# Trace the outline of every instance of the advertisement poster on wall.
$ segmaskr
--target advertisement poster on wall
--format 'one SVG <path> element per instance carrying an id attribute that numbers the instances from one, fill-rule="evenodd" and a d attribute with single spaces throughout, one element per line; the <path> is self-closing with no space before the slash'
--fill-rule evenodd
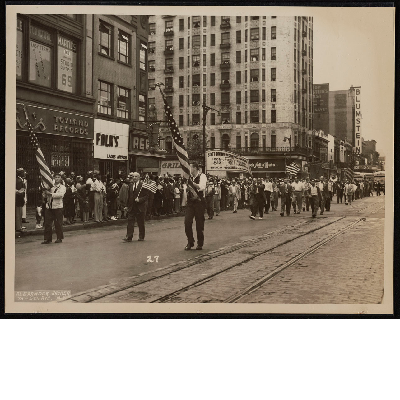
<path id="1" fill-rule="evenodd" d="M 101 159 L 123 161 L 128 160 L 128 148 L 129 126 L 128 124 L 118 123 L 110 121 L 98 119 L 94 119 L 94 158 Z"/>

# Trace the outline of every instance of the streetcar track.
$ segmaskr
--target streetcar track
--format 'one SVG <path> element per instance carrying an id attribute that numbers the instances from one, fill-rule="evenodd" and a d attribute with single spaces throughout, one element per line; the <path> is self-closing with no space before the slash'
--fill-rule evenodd
<path id="1" fill-rule="evenodd" d="M 325 228 L 330 225 L 340 221 L 345 218 L 345 216 L 339 218 L 324 225 L 311 230 L 296 237 L 285 241 L 267 250 L 257 252 L 248 258 L 226 268 L 218 271 L 204 278 L 202 278 L 184 287 L 170 293 L 157 299 L 150 302 L 150 303 L 154 303 L 165 302 L 179 294 L 184 292 L 194 287 L 202 285 L 207 282 L 211 280 L 218 275 L 237 267 L 247 263 L 260 256 L 267 253 L 271 252 L 277 248 L 285 245 L 309 234 L 319 230 Z M 366 218 L 360 218 L 357 223 L 364 219 Z M 351 226 L 355 225 L 353 223 Z"/>
<path id="2" fill-rule="evenodd" d="M 171 271 L 171 270 L 143 281 L 131 283 L 120 287 L 116 290 L 110 291 L 102 295 L 94 297 L 86 302 L 89 303 L 135 287 L 167 276 L 173 273 L 178 272 L 191 267 L 228 254 L 247 246 L 251 244 L 255 244 L 267 240 L 273 235 L 278 235 L 286 231 L 299 228 L 314 222 L 315 220 L 305 220 L 295 225 L 290 225 L 280 229 L 266 233 L 266 234 L 237 243 L 230 246 L 226 246 L 208 253 L 198 256 L 192 259 L 184 260 L 176 264 L 184 263 L 184 266 L 180 267 Z M 346 217 L 338 217 L 337 219 L 327 224 L 306 233 L 307 234 L 316 230 L 321 229 L 333 223 L 334 223 L 339 221 Z M 74 295 L 63 300 L 63 301 L 71 299 L 79 295 L 89 295 L 86 290 L 84 293 Z M 162 269 L 167 269 L 171 267 L 171 265 L 169 265 Z M 212 276 L 208 276 L 205 280 Z M 304 236 L 302 235 L 297 237 Z"/>

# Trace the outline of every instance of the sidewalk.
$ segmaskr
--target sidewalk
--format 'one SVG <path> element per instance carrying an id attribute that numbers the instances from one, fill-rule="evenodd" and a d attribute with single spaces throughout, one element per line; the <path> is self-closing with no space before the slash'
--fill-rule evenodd
<path id="1" fill-rule="evenodd" d="M 82 230 L 87 229 L 91 229 L 100 228 L 105 226 L 118 225 L 127 225 L 127 219 L 120 219 L 115 220 L 111 220 L 99 223 L 97 223 L 92 220 L 88 222 L 83 222 L 77 219 L 75 223 L 71 225 L 63 225 L 63 231 L 66 232 Z M 15 238 L 20 238 L 28 236 L 43 235 L 44 231 L 44 227 L 37 229 L 36 226 L 35 207 L 27 207 L 27 213 L 26 217 L 27 223 L 22 224 L 26 229 L 21 233 L 19 232 L 15 232 Z M 184 212 L 180 212 L 175 214 L 170 215 L 152 216 L 150 220 L 158 220 L 172 218 L 178 216 L 185 216 Z M 43 217 L 40 223 L 43 224 Z M 145 221 L 150 221 L 147 217 Z M 55 232 L 54 227 L 53 228 L 53 232 Z"/>

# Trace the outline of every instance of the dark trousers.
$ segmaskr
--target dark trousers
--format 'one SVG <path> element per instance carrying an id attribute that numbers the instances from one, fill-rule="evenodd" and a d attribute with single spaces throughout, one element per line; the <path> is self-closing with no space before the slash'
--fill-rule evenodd
<path id="1" fill-rule="evenodd" d="M 269 191 L 265 191 L 266 197 L 265 212 L 268 213 L 270 208 L 271 202 L 271 192 Z"/>
<path id="2" fill-rule="evenodd" d="M 259 212 L 259 215 L 262 219 L 263 215 L 264 207 L 264 203 L 262 199 L 257 199 L 252 207 L 252 216 L 256 217 L 257 211 Z"/>
<path id="3" fill-rule="evenodd" d="M 206 196 L 206 206 L 208 217 L 213 218 L 214 214 L 214 196 Z"/>
<path id="4" fill-rule="evenodd" d="M 198 246 L 203 246 L 204 242 L 204 223 L 205 219 L 204 215 L 205 211 L 205 202 L 203 201 L 191 202 L 193 201 L 188 201 L 185 213 L 185 219 L 184 223 L 185 227 L 185 231 L 189 244 L 194 244 L 193 227 L 193 217 L 196 222 L 197 242 Z"/>
<path id="5" fill-rule="evenodd" d="M 311 207 L 312 211 L 312 215 L 315 216 L 316 216 L 319 204 L 319 197 L 317 196 L 311 196 L 310 199 Z"/>
<path id="6" fill-rule="evenodd" d="M 127 217 L 128 215 L 127 236 L 128 240 L 133 238 L 135 220 L 137 222 L 139 230 L 139 238 L 144 240 L 145 236 L 145 213 L 143 212 L 138 212 L 134 213 L 133 210 L 132 211 L 128 212 Z"/>
<path id="7" fill-rule="evenodd" d="M 54 221 L 55 228 L 57 239 L 62 239 L 64 238 L 62 226 L 63 222 L 63 209 L 47 209 L 47 207 L 45 211 L 44 230 L 44 240 L 48 241 L 52 241 L 52 226 Z"/>
<path id="8" fill-rule="evenodd" d="M 331 199 L 330 195 L 328 195 L 325 199 L 325 209 L 328 211 L 330 211 Z"/>
<path id="9" fill-rule="evenodd" d="M 292 201 L 291 197 L 288 193 L 287 195 L 283 195 L 281 198 L 281 213 L 285 213 L 284 212 L 286 209 L 286 214 L 289 215 Z"/>
<path id="10" fill-rule="evenodd" d="M 338 189 L 337 192 L 337 202 L 338 204 L 340 199 L 340 203 L 342 203 L 343 197 L 343 191 L 342 189 Z"/>
<path id="11" fill-rule="evenodd" d="M 309 211 L 310 203 L 310 199 L 308 195 L 306 195 L 305 198 L 306 211 Z"/>

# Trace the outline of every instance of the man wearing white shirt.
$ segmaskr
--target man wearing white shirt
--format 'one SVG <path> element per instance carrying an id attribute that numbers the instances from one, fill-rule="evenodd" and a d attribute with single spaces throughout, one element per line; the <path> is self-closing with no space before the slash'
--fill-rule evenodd
<path id="1" fill-rule="evenodd" d="M 295 201 L 296 199 L 297 213 L 295 209 L 295 213 L 300 215 L 300 211 L 302 206 L 302 199 L 304 187 L 302 181 L 301 183 L 297 177 L 296 177 L 294 182 L 292 184 L 292 188 L 294 193 Z"/>
<path id="2" fill-rule="evenodd" d="M 194 246 L 193 225 L 193 217 L 196 222 L 197 244 L 196 250 L 202 250 L 204 242 L 204 223 L 205 219 L 204 215 L 205 211 L 205 198 L 204 193 L 206 189 L 207 181 L 206 175 L 202 173 L 197 163 L 191 163 L 191 178 L 190 176 L 191 184 L 188 183 L 188 195 L 187 206 L 185 216 L 185 231 L 188 241 L 188 243 L 184 250 L 189 250 Z M 196 189 L 194 190 L 190 187 L 192 186 Z"/>
<path id="3" fill-rule="evenodd" d="M 264 191 L 266 196 L 265 213 L 268 214 L 269 212 L 271 201 L 271 195 L 273 191 L 273 184 L 271 179 L 267 178 L 266 179 L 264 183 Z"/>
<path id="4" fill-rule="evenodd" d="M 100 178 L 100 174 L 93 177 L 93 182 L 91 185 L 91 191 L 94 192 L 94 216 L 95 222 L 102 222 L 103 218 L 103 212 L 102 214 L 103 208 L 103 194 L 105 190 L 103 184 L 99 178 Z"/>
<path id="5" fill-rule="evenodd" d="M 45 190 L 44 192 L 47 196 L 47 200 L 45 213 L 44 240 L 41 244 L 48 244 L 52 243 L 52 225 L 54 220 L 55 229 L 56 231 L 57 239 L 54 243 L 61 243 L 63 238 L 64 238 L 63 233 L 62 225 L 63 219 L 63 198 L 66 191 L 65 186 L 61 184 L 62 179 L 60 174 L 55 174 L 54 177 L 55 182 L 53 187 L 49 190 Z"/>

